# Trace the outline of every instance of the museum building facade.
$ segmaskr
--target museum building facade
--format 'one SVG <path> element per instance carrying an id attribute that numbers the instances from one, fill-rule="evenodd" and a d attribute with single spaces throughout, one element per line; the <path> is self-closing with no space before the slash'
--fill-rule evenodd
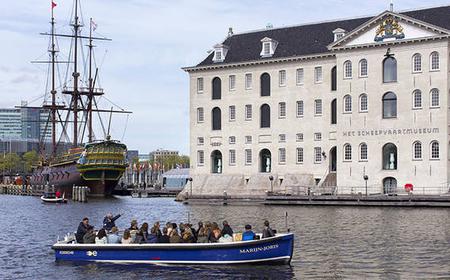
<path id="1" fill-rule="evenodd" d="M 313 190 L 324 193 L 401 193 L 412 185 L 415 193 L 436 194 L 448 192 L 450 171 L 449 160 L 449 64 L 450 6 L 402 12 L 386 11 L 373 17 L 333 21 L 279 28 L 268 27 L 264 30 L 233 34 L 231 28 L 226 39 L 215 46 L 207 58 L 196 66 L 183 68 L 190 76 L 190 121 L 191 191 L 204 194 L 220 194 L 224 192 L 246 195 L 259 194 L 270 191 L 299 193 Z"/>

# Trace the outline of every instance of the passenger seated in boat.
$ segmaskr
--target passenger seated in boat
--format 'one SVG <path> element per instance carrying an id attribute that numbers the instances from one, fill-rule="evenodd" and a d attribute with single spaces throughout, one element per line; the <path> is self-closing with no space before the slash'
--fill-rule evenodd
<path id="1" fill-rule="evenodd" d="M 247 224 L 245 227 L 245 231 L 242 235 L 242 241 L 254 240 L 255 239 L 255 235 L 253 231 L 252 232 L 252 228 L 251 225 Z"/>
<path id="2" fill-rule="evenodd" d="M 194 229 L 192 224 L 188 223 L 186 224 L 185 225 L 186 229 L 191 231 L 193 239 L 193 243 L 196 243 L 197 241 L 197 235 L 195 229 Z"/>
<path id="3" fill-rule="evenodd" d="M 95 242 L 96 235 L 93 227 L 90 227 L 87 232 L 83 237 L 83 244 L 94 244 Z"/>
<path id="4" fill-rule="evenodd" d="M 210 243 L 214 243 L 218 242 L 218 241 L 221 236 L 221 231 L 217 223 L 213 222 L 211 226 L 211 232 L 209 236 L 209 241 Z"/>
<path id="5" fill-rule="evenodd" d="M 110 244 L 117 244 L 121 243 L 121 239 L 118 233 L 118 229 L 117 227 L 113 227 L 110 232 L 111 233 L 107 234 L 107 243 Z"/>
<path id="6" fill-rule="evenodd" d="M 89 228 L 93 228 L 92 227 L 89 223 L 89 219 L 86 217 L 84 217 L 80 223 L 77 230 L 76 235 L 77 244 L 78 243 L 83 243 L 83 238 L 84 236 L 87 232 Z"/>
<path id="7" fill-rule="evenodd" d="M 218 242 L 220 243 L 224 243 L 233 242 L 233 237 L 227 234 L 225 234 L 225 235 L 219 238 Z"/>
<path id="8" fill-rule="evenodd" d="M 104 218 L 103 223 L 103 227 L 106 231 L 110 231 L 114 226 L 115 228 L 115 220 L 116 220 L 121 217 L 121 214 L 119 214 L 113 217 L 113 215 L 112 213 L 108 213 Z"/>
<path id="9" fill-rule="evenodd" d="M 144 222 L 141 227 L 139 231 L 136 234 L 135 243 L 139 244 L 146 243 L 148 239 L 148 223 Z"/>
<path id="10" fill-rule="evenodd" d="M 107 239 L 106 230 L 102 228 L 102 229 L 99 230 L 95 239 L 95 244 L 107 244 Z"/>
<path id="11" fill-rule="evenodd" d="M 177 230 L 176 229 L 172 229 L 172 231 L 171 231 L 169 236 L 170 238 L 170 243 L 182 243 L 183 241 L 181 237 L 179 235 Z"/>
<path id="12" fill-rule="evenodd" d="M 124 232 L 123 236 L 121 240 L 121 243 L 124 244 L 131 244 L 132 242 L 131 233 L 130 235 L 130 230 L 128 229 L 127 228 Z"/>
<path id="13" fill-rule="evenodd" d="M 170 239 L 168 235 L 168 231 L 167 227 L 164 227 L 162 232 L 162 236 L 159 238 L 158 243 L 170 243 Z"/>
<path id="14" fill-rule="evenodd" d="M 233 235 L 233 231 L 228 222 L 226 221 L 227 220 L 223 221 L 223 227 L 221 233 L 222 236 L 225 236 L 226 234 L 230 236 L 231 238 Z"/>
<path id="15" fill-rule="evenodd" d="M 133 219 L 131 222 L 131 225 L 129 229 L 132 241 L 133 244 L 135 240 L 136 239 L 136 235 L 139 231 L 139 229 L 138 225 L 137 220 Z"/>
<path id="16" fill-rule="evenodd" d="M 193 234 L 190 228 L 186 227 L 184 231 L 182 237 L 184 243 L 195 243 L 195 239 Z"/>
<path id="17" fill-rule="evenodd" d="M 275 234 L 273 230 L 271 228 L 268 220 L 265 220 L 264 225 L 263 233 L 262 234 L 262 238 L 267 238 L 275 236 Z"/>
<path id="18" fill-rule="evenodd" d="M 58 198 L 62 197 L 61 196 L 61 192 L 57 191 L 55 193 L 55 197 Z"/>
<path id="19" fill-rule="evenodd" d="M 198 222 L 198 228 L 199 229 L 195 230 L 192 228 L 194 230 L 194 234 L 197 240 L 200 229 L 203 227 L 203 222 L 199 221 L 201 222 Z"/>
<path id="20" fill-rule="evenodd" d="M 208 231 L 206 227 L 203 226 L 199 228 L 198 233 L 197 239 L 197 243 L 208 243 Z"/>
<path id="21" fill-rule="evenodd" d="M 159 224 L 155 223 L 153 227 L 151 229 L 150 234 L 149 234 L 147 239 L 147 243 L 158 243 L 158 236 L 159 228 Z"/>

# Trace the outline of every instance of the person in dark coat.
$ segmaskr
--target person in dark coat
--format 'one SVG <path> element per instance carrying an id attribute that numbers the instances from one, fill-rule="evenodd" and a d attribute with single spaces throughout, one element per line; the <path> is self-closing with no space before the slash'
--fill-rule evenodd
<path id="1" fill-rule="evenodd" d="M 168 230 L 165 226 L 162 231 L 162 236 L 158 239 L 158 243 L 170 243 L 170 239 L 168 235 Z"/>
<path id="2" fill-rule="evenodd" d="M 96 235 L 93 228 L 94 227 L 90 227 L 87 232 L 83 237 L 83 243 L 86 244 L 94 244 L 95 242 Z"/>
<path id="3" fill-rule="evenodd" d="M 262 235 L 262 238 L 267 238 L 275 236 L 275 234 L 273 230 L 270 226 L 269 221 L 266 220 L 264 223 L 264 227 Z"/>
<path id="4" fill-rule="evenodd" d="M 223 222 L 223 227 L 221 232 L 221 236 L 225 236 L 227 234 L 231 237 L 233 237 L 233 231 L 232 229 L 226 220 L 224 221 Z"/>
<path id="5" fill-rule="evenodd" d="M 83 238 L 90 228 L 94 228 L 90 225 L 89 224 L 89 219 L 86 217 L 84 217 L 82 221 L 80 223 L 78 227 L 77 231 L 75 235 L 76 237 L 77 243 L 83 243 Z"/>
<path id="6" fill-rule="evenodd" d="M 112 213 L 108 213 L 105 217 L 103 221 L 103 228 L 108 231 L 110 231 L 113 227 L 117 226 L 115 224 L 115 220 L 117 220 L 120 216 L 121 218 L 121 214 L 119 214 L 113 217 Z"/>

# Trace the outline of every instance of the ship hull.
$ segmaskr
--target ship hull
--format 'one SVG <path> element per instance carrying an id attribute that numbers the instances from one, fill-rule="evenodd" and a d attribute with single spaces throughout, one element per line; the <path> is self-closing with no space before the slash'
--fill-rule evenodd
<path id="1" fill-rule="evenodd" d="M 59 166 L 46 166 L 36 169 L 31 178 L 30 183 L 32 185 L 46 185 L 55 186 L 55 189 L 67 195 L 65 196 L 71 196 L 73 186 L 86 186 L 90 188 L 89 196 L 104 197 L 112 196 L 112 193 L 120 178 L 116 179 L 100 180 L 85 180 L 79 171 L 76 163 Z"/>

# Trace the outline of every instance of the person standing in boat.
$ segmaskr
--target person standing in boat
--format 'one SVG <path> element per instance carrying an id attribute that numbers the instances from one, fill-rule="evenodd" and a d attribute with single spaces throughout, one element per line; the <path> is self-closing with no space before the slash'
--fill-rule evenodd
<path id="1" fill-rule="evenodd" d="M 262 238 L 267 238 L 275 236 L 275 234 L 273 230 L 274 229 L 271 229 L 270 225 L 268 220 L 265 220 L 264 225 L 263 233 L 262 234 Z"/>
<path id="2" fill-rule="evenodd" d="M 76 237 L 77 243 L 83 243 L 83 238 L 90 228 L 94 228 L 89 224 L 89 219 L 86 217 L 84 217 L 80 223 L 78 227 L 77 231 L 75 235 Z"/>
<path id="3" fill-rule="evenodd" d="M 106 231 L 110 231 L 112 228 L 116 226 L 114 221 L 121 217 L 121 214 L 119 214 L 113 217 L 113 215 L 112 213 L 108 213 L 105 217 L 103 221 L 103 227 Z"/>

